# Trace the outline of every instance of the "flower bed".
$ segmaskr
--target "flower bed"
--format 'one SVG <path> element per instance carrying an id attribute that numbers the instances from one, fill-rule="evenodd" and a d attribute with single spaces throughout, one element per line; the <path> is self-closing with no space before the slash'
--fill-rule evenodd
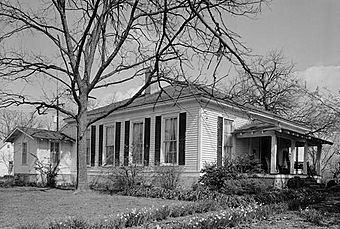
<path id="1" fill-rule="evenodd" d="M 228 208 L 223 210 L 216 202 L 208 201 L 206 202 L 201 202 L 177 205 L 163 206 L 159 208 L 151 208 L 133 209 L 132 211 L 104 218 L 97 222 L 93 223 L 87 221 L 83 219 L 72 218 L 62 221 L 55 221 L 50 223 L 48 228 L 53 229 L 80 228 L 85 229 L 89 228 L 93 229 L 106 228 L 124 228 L 128 227 L 151 228 L 217 228 L 229 226 L 234 226 L 242 222 L 248 222 L 254 220 L 259 220 L 267 218 L 271 214 L 279 208 L 276 206 L 264 206 L 256 203 L 246 206 L 235 208 Z M 36 225 L 30 225 L 27 227 L 21 227 L 21 229 L 28 228 L 40 228 Z M 169 223 L 162 223 L 162 221 L 171 218 L 174 220 Z M 176 220 L 177 217 L 190 216 L 183 220 Z M 204 215 L 198 216 L 196 215 L 202 213 L 207 213 Z"/>

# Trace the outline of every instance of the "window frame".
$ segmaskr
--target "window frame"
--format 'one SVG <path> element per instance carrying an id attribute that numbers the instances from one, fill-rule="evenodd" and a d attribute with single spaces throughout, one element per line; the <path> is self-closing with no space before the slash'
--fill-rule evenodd
<path id="1" fill-rule="evenodd" d="M 25 166 L 28 165 L 28 142 L 22 142 L 21 145 L 21 164 Z M 26 149 L 25 156 L 24 158 L 24 148 Z M 25 157 L 25 161 L 24 163 L 24 159 Z M 25 144 L 25 148 L 24 146 Z"/>
<path id="2" fill-rule="evenodd" d="M 50 141 L 50 158 L 52 158 L 52 160 L 50 160 L 50 163 L 53 164 L 57 164 L 60 159 L 61 148 L 59 147 L 61 146 L 60 142 L 56 141 Z M 58 151 L 57 155 L 58 157 L 58 161 L 55 161 L 56 157 L 55 152 L 56 154 L 55 147 L 56 149 L 56 144 L 58 144 Z M 53 152 L 52 149 L 52 144 L 53 146 Z"/>
<path id="3" fill-rule="evenodd" d="M 233 137 L 234 139 L 233 132 L 233 124 L 234 120 L 233 120 L 226 118 L 223 117 L 223 121 L 222 138 L 222 163 L 227 157 L 230 158 L 233 153 L 234 146 Z M 228 134 L 226 131 L 227 126 L 226 123 L 229 123 L 230 127 L 230 131 Z M 230 145 L 227 145 L 227 135 L 230 135 Z"/>
<path id="4" fill-rule="evenodd" d="M 162 115 L 161 130 L 161 141 L 160 160 L 160 165 L 167 166 L 175 166 L 179 165 L 179 113 L 174 113 L 170 114 Z M 167 119 L 173 119 L 171 118 L 176 118 L 176 163 L 166 163 L 165 160 L 165 140 L 165 127 L 166 127 L 165 123 Z"/>
<path id="5" fill-rule="evenodd" d="M 144 146 L 145 124 L 145 120 L 141 118 L 140 119 L 130 120 L 130 138 L 129 147 L 130 145 L 129 154 L 129 159 L 133 165 L 142 166 L 144 165 Z M 141 151 L 142 149 L 141 158 L 142 156 L 141 161 L 140 163 L 135 163 L 134 160 L 133 156 L 133 152 L 134 146 L 133 148 L 134 140 L 134 131 L 133 133 L 134 125 L 136 124 L 142 124 L 142 136 L 141 138 L 142 142 Z"/>
<path id="6" fill-rule="evenodd" d="M 116 132 L 116 127 L 115 123 L 110 124 L 104 125 L 105 133 L 105 155 L 104 157 L 105 161 L 104 166 L 115 166 L 115 162 L 116 158 L 115 159 L 115 154 L 116 144 L 115 146 L 116 135 L 115 130 Z M 113 137 L 112 141 L 113 143 L 112 145 L 108 145 L 108 135 L 107 137 L 108 132 L 107 129 L 109 128 L 113 128 Z M 108 164 L 107 161 L 108 151 L 108 147 L 113 147 L 112 158 L 112 163 Z"/>

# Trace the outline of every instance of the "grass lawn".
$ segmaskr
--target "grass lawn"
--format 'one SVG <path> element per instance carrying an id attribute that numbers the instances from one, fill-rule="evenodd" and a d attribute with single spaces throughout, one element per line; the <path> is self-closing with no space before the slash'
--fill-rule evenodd
<path id="1" fill-rule="evenodd" d="M 112 196 L 95 192 L 75 195 L 72 191 L 68 190 L 48 189 L 44 189 L 25 187 L 15 187 L 13 188 L 0 188 L 0 228 L 10 228 L 31 223 L 46 224 L 54 219 L 62 219 L 68 217 L 81 217 L 88 220 L 95 220 L 104 216 L 115 215 L 118 213 L 127 211 L 127 209 L 166 205 L 179 202 L 180 201 L 169 200 L 141 198 L 114 195 Z"/>

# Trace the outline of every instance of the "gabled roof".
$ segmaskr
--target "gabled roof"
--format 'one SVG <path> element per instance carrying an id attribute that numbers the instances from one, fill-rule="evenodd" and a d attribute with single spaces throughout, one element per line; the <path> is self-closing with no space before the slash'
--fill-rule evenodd
<path id="1" fill-rule="evenodd" d="M 148 105 L 170 101 L 175 101 L 186 98 L 191 97 L 211 97 L 209 98 L 216 97 L 217 99 L 216 91 L 211 89 L 206 86 L 194 84 L 190 84 L 183 82 L 176 82 L 172 84 L 163 88 L 159 91 L 149 94 L 144 94 L 134 100 L 132 103 L 125 107 L 120 109 L 121 110 Z M 131 99 L 126 99 L 121 101 L 110 104 L 109 105 L 94 109 L 88 112 L 88 115 L 92 115 L 102 113 L 120 106 L 128 102 Z M 221 97 L 223 94 L 219 93 L 218 97 Z"/>
<path id="2" fill-rule="evenodd" d="M 205 85 L 194 84 L 178 81 L 174 83 L 161 89 L 161 90 L 151 94 L 145 94 L 135 99 L 132 103 L 125 107 L 117 109 L 120 111 L 129 110 L 149 105 L 159 105 L 166 102 L 171 102 L 175 103 L 181 100 L 190 98 L 199 101 L 204 100 L 212 103 L 215 102 L 220 105 L 224 105 L 235 108 L 241 110 L 249 112 L 253 115 L 261 116 L 266 117 L 270 119 L 274 119 L 280 122 L 285 122 L 289 125 L 295 126 L 307 132 L 311 130 L 308 127 L 287 119 L 280 116 L 267 111 L 265 111 L 250 105 L 242 105 L 236 102 L 231 100 L 227 95 L 213 88 L 209 87 Z M 125 99 L 125 100 L 117 102 L 98 108 L 92 110 L 88 112 L 88 117 L 103 114 L 108 111 L 119 107 L 127 103 L 130 99 Z"/>
<path id="3" fill-rule="evenodd" d="M 30 137 L 33 138 L 43 139 L 55 141 L 74 141 L 74 139 L 58 131 L 54 131 L 42 129 L 32 128 L 21 127 L 17 127 L 5 138 L 4 142 L 14 142 L 16 138 L 20 136 L 21 134 L 25 134 Z"/>

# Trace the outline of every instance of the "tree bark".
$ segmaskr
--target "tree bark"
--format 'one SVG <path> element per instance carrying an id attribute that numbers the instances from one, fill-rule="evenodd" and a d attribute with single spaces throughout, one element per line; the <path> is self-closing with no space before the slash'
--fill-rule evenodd
<path id="1" fill-rule="evenodd" d="M 77 156 L 77 183 L 76 192 L 81 192 L 89 190 L 87 175 L 86 151 L 87 144 L 86 140 L 87 118 L 87 108 L 88 100 L 86 96 L 80 96 L 80 104 L 81 104 L 80 108 L 78 112 L 77 121 L 77 152 L 76 150 Z"/>

